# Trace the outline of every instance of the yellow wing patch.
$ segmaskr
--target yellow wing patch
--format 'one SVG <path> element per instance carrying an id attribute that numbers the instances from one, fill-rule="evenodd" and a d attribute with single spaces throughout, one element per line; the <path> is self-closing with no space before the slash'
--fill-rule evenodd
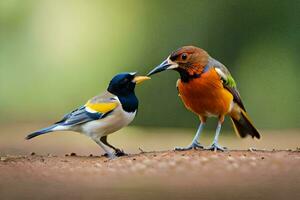
<path id="1" fill-rule="evenodd" d="M 114 102 L 92 103 L 89 101 L 88 101 L 85 106 L 92 110 L 102 113 L 106 113 L 113 110 L 114 109 L 118 106 L 118 103 Z"/>

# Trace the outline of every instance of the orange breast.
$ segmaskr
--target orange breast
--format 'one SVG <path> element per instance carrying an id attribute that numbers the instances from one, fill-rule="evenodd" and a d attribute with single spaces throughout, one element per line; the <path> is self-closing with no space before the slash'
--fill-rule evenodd
<path id="1" fill-rule="evenodd" d="M 220 79 L 214 68 L 202 74 L 199 78 L 193 79 L 186 83 L 179 80 L 177 85 L 179 92 L 179 94 L 186 107 L 190 110 L 201 116 L 209 116 L 213 115 L 215 116 L 224 115 L 228 113 L 233 97 L 230 92 L 225 89 L 224 88 Z"/>

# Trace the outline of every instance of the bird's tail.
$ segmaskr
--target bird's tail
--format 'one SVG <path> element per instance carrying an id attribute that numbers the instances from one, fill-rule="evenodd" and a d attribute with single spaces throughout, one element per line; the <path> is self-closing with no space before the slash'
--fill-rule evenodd
<path id="1" fill-rule="evenodd" d="M 37 136 L 47 133 L 55 131 L 53 129 L 57 127 L 57 124 L 54 124 L 54 125 L 41 129 L 28 135 L 27 135 L 25 139 L 28 140 Z"/>
<path id="2" fill-rule="evenodd" d="M 258 139 L 260 139 L 260 135 L 259 133 L 252 123 L 247 114 L 243 109 L 236 105 L 235 106 L 235 110 L 234 108 L 232 113 L 231 111 L 231 120 L 236 134 L 243 138 L 249 135 L 253 138 L 255 137 Z"/>

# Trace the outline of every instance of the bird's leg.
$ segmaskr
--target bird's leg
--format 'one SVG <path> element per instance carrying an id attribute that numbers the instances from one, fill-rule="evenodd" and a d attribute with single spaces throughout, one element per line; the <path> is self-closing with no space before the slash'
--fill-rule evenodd
<path id="1" fill-rule="evenodd" d="M 111 148 L 115 150 L 115 156 L 116 156 L 118 157 L 127 155 L 125 152 L 115 147 L 107 142 L 107 136 L 104 136 L 100 138 L 100 141 Z"/>
<path id="2" fill-rule="evenodd" d="M 207 150 L 218 151 L 216 150 L 225 151 L 226 148 L 219 145 L 218 142 L 219 135 L 221 130 L 222 124 L 224 120 L 224 117 L 220 117 L 222 118 L 220 119 L 219 120 L 216 131 L 215 136 L 213 142 L 210 147 L 206 148 Z"/>
<path id="3" fill-rule="evenodd" d="M 105 156 L 109 158 L 109 159 L 113 159 L 117 157 L 110 147 L 102 142 L 101 139 L 102 138 L 97 137 L 93 138 L 95 137 L 91 138 L 105 151 Z"/>
<path id="4" fill-rule="evenodd" d="M 205 124 L 204 122 L 201 122 L 195 135 L 193 139 L 191 144 L 186 147 L 176 147 L 175 150 L 182 151 L 193 149 L 200 148 L 202 149 L 203 147 L 204 146 L 200 145 L 198 141 L 200 136 Z"/>

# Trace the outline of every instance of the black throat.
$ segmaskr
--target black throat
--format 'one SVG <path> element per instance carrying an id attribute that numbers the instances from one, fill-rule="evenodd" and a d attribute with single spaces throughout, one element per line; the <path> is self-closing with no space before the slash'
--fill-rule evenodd
<path id="1" fill-rule="evenodd" d="M 131 93 L 127 95 L 122 95 L 118 96 L 119 99 L 123 109 L 124 110 L 127 112 L 135 112 L 138 108 L 138 100 L 134 92 Z"/>
<path id="2" fill-rule="evenodd" d="M 180 76 L 182 81 L 186 83 L 193 79 L 198 78 L 200 78 L 201 74 L 194 73 L 196 74 L 190 75 L 187 71 L 187 70 L 180 68 L 176 68 L 173 70 L 177 70 L 175 71 L 179 72 Z"/>

